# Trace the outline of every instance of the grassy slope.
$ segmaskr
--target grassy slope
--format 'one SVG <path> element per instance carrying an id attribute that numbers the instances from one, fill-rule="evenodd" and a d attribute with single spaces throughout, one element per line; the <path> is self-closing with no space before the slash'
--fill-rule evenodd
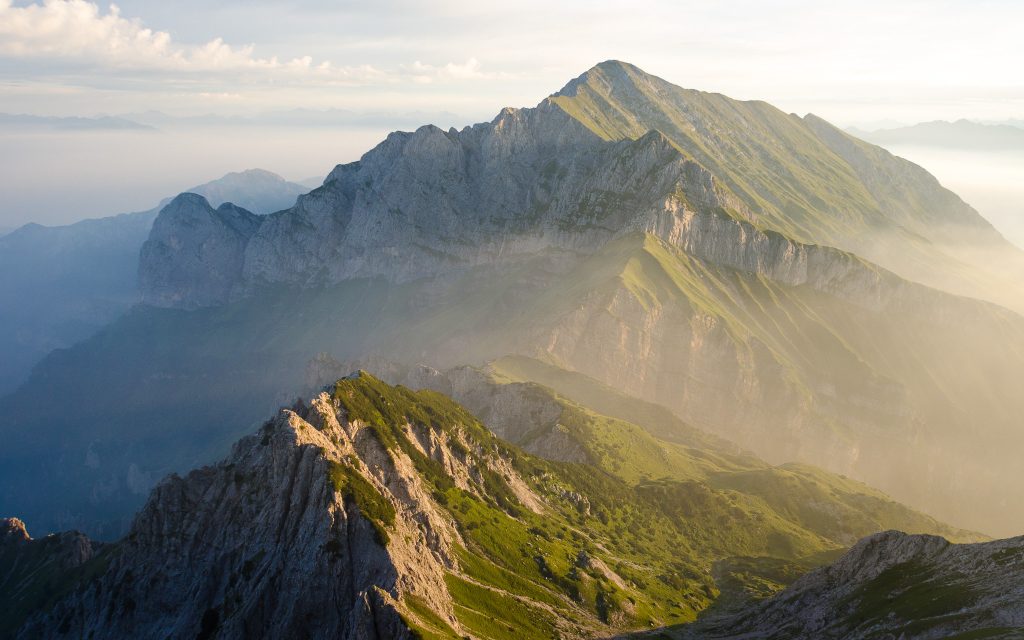
<path id="1" fill-rule="evenodd" d="M 606 140 L 637 139 L 654 128 L 668 137 L 681 151 L 710 170 L 756 214 L 755 224 L 781 232 L 799 241 L 847 246 L 865 232 L 885 230 L 899 237 L 904 244 L 922 252 L 929 251 L 925 238 L 945 231 L 936 227 L 947 222 L 978 228 L 980 236 L 991 231 L 983 219 L 945 191 L 933 180 L 919 178 L 923 171 L 867 143 L 845 136 L 861 153 L 855 158 L 845 159 L 821 133 L 817 121 L 810 122 L 760 101 L 739 101 L 720 94 L 683 89 L 624 63 L 609 61 L 589 71 L 584 79 L 550 98 L 552 102 Z M 887 192 L 876 191 L 882 182 L 870 170 L 887 171 L 907 183 L 894 183 Z"/>
<path id="2" fill-rule="evenodd" d="M 803 242 L 835 246 L 854 251 L 909 278 L 965 295 L 987 299 L 1021 311 L 1024 292 L 1019 285 L 1024 254 L 998 234 L 987 221 L 918 166 L 846 134 L 812 115 L 805 118 L 785 113 L 762 101 L 737 101 L 722 95 L 680 88 L 626 64 L 612 61 L 603 63 L 548 100 L 605 139 L 637 139 L 653 129 L 662 132 L 682 152 L 704 166 L 744 202 L 751 212 L 750 222 Z"/>
<path id="3" fill-rule="evenodd" d="M 882 519 L 895 526 L 907 524 L 950 535 L 950 529 L 889 501 L 866 486 L 811 468 L 773 469 L 751 457 L 659 441 L 638 425 L 595 413 L 562 397 L 564 415 L 548 429 L 565 429 L 590 452 L 591 464 L 558 463 L 535 458 L 496 438 L 455 403 L 434 392 L 391 387 L 366 374 L 338 382 L 334 394 L 350 416 L 370 423 L 386 447 L 404 450 L 433 488 L 433 496 L 451 513 L 468 545 L 458 553 L 460 569 L 446 580 L 461 624 L 481 638 L 546 637 L 565 624 L 578 629 L 623 629 L 687 622 L 716 601 L 723 587 L 767 596 L 842 546 L 835 533 L 837 522 L 853 513 L 849 527 L 862 535 L 877 530 Z M 457 489 L 439 465 L 418 453 L 394 425 L 406 422 L 462 434 L 469 445 L 466 455 L 498 455 L 509 460 L 550 509 L 541 516 L 522 507 L 501 478 L 488 473 L 481 463 L 483 491 L 479 494 Z M 783 484 L 767 487 L 728 486 L 728 478 L 745 479 L 751 473 L 777 471 L 812 478 L 818 492 Z M 450 637 L 450 633 L 414 601 L 406 606 L 425 637 Z M 600 390 L 599 384 L 569 374 L 580 397 Z M 720 560 L 731 563 L 727 578 L 716 582 L 711 571 Z M 644 415 L 659 415 L 659 409 L 624 398 Z"/>
<path id="4" fill-rule="evenodd" d="M 587 376 L 530 358 L 513 356 L 499 359 L 487 367 L 497 381 L 508 383 L 534 383 L 543 385 L 562 398 L 567 408 L 558 424 L 574 435 L 592 455 L 596 465 L 630 482 L 655 479 L 698 480 L 715 489 L 739 492 L 792 521 L 839 544 L 847 544 L 871 532 L 895 528 L 910 533 L 934 533 L 962 543 L 983 539 L 975 533 L 952 528 L 892 500 L 888 495 L 865 484 L 810 465 L 791 463 L 774 467 L 724 441 L 710 438 L 699 445 L 680 442 L 676 434 L 692 429 L 664 407 L 625 395 Z"/>
<path id="5" fill-rule="evenodd" d="M 1016 314 L 992 305 L 971 303 L 960 299 L 910 294 L 880 312 L 807 287 L 784 286 L 767 279 L 702 263 L 651 236 L 620 238 L 565 279 L 573 285 L 548 293 L 554 306 L 559 298 L 572 300 L 576 289 L 603 292 L 610 300 L 623 287 L 651 312 L 712 320 L 725 329 L 738 359 L 755 352 L 767 356 L 779 372 L 769 382 L 786 388 L 789 394 L 805 403 L 821 433 L 855 447 L 871 441 L 874 454 L 887 451 L 877 443 L 924 439 L 923 453 L 936 457 L 960 450 L 966 459 L 998 458 L 998 468 L 1014 468 L 1007 448 L 992 449 L 993 441 L 1010 442 L 1024 403 L 1013 387 L 1023 355 L 1024 325 Z M 872 477 L 890 488 L 914 484 L 901 467 L 862 457 L 861 477 Z M 965 502 L 961 512 L 944 514 L 995 531 L 1006 530 L 991 514 L 979 516 Z M 646 326 L 616 312 L 610 301 L 602 311 L 620 323 L 620 331 L 647 339 Z M 657 357 L 672 346 L 660 343 L 651 356 Z M 581 366 L 570 357 L 559 363 L 571 369 Z M 966 425 L 984 425 L 984 439 Z M 657 400 L 670 403 L 672 391 L 666 389 Z M 983 477 L 990 472 L 978 467 L 969 473 Z M 931 500 L 925 495 L 906 495 L 907 500 Z M 905 407 L 910 407 L 914 418 L 908 419 Z M 687 344 L 673 346 L 685 353 Z M 945 508 L 936 501 L 929 509 Z M 977 327 L 972 331 L 962 331 L 965 325 Z"/>

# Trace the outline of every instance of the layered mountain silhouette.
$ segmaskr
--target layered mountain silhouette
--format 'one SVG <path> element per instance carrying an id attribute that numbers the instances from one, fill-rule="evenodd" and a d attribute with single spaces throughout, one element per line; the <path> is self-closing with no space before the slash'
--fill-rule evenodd
<path id="1" fill-rule="evenodd" d="M 203 194 L 180 194 L 160 210 L 139 255 L 142 302 L 80 344 L 50 353 L 18 390 L 0 401 L 0 511 L 23 519 L 3 523 L 4 632 L 22 637 L 244 637 L 445 638 L 604 637 L 654 628 L 684 637 L 1010 637 L 1022 616 L 1020 539 L 980 542 L 1024 527 L 1024 491 L 1020 468 L 1024 319 L 1018 314 L 1021 254 L 965 203 L 920 168 L 816 119 L 676 86 L 614 60 L 593 68 L 532 109 L 505 109 L 491 122 L 448 132 L 431 126 L 391 135 L 357 162 L 339 166 L 291 207 L 263 216 Z M 85 530 L 32 539 L 27 531 Z"/>
<path id="2" fill-rule="evenodd" d="M 5 275 L 0 287 L 0 350 L 4 355 L 0 367 L 0 393 L 8 393 L 24 380 L 33 366 L 53 349 L 68 347 L 91 335 L 139 302 L 138 273 L 139 252 L 161 208 L 168 203 L 168 199 L 151 210 L 83 221 L 68 225 L 49 227 L 36 224 L 25 225 L 0 237 L 0 269 Z M 231 201 L 260 215 L 290 207 L 306 189 L 265 170 L 250 170 L 227 175 L 189 190 L 219 205 Z"/>

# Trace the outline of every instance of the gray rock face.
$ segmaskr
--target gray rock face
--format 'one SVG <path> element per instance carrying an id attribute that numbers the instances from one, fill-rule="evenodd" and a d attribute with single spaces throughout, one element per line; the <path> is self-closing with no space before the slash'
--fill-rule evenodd
<path id="1" fill-rule="evenodd" d="M 181 477 L 171 476 L 155 488 L 127 538 L 115 547 L 107 570 L 95 585 L 68 598 L 49 614 L 30 621 L 20 635 L 29 638 L 61 637 L 68 632 L 77 637 L 351 638 L 362 639 L 411 638 L 393 603 L 406 591 L 443 587 L 441 574 L 433 584 L 426 578 L 446 561 L 443 539 L 452 534 L 429 508 L 413 518 L 423 494 L 410 470 L 392 461 L 377 441 L 356 423 L 338 423 L 336 410 L 324 394 L 299 414 L 286 410 L 260 432 L 239 442 L 228 460 Z M 386 548 L 356 504 L 333 489 L 328 471 L 330 463 L 350 465 L 378 490 L 405 498 L 398 530 Z"/>
<path id="2" fill-rule="evenodd" d="M 139 253 L 162 206 L 150 210 L 82 221 L 72 224 L 53 227 L 30 224 L 0 236 L 0 270 L 5 276 L 0 282 L 0 354 L 0 395 L 6 394 L 23 381 L 33 366 L 51 350 L 68 347 L 93 334 L 139 301 L 138 271 Z M 253 213 L 266 214 L 291 206 L 299 195 L 309 190 L 268 171 L 253 169 L 228 175 L 188 190 L 204 197 L 215 207 L 231 201 Z"/>
<path id="3" fill-rule="evenodd" d="M 849 278 L 878 281 L 880 274 L 840 251 L 797 243 L 777 233 L 761 231 L 745 220 L 754 216 L 704 167 L 686 158 L 666 137 L 655 131 L 637 140 L 607 142 L 551 104 L 545 102 L 535 109 L 505 110 L 493 122 L 454 132 L 426 126 L 411 134 L 396 132 L 357 163 L 336 167 L 320 189 L 300 198 L 296 206 L 236 232 L 221 222 L 197 227 L 197 204 L 173 203 L 162 213 L 141 256 L 140 273 L 145 302 L 160 306 L 196 307 L 223 303 L 256 291 L 263 285 L 326 286 L 353 278 L 380 277 L 398 283 L 427 278 L 451 278 L 474 268 L 529 259 L 541 252 L 590 253 L 617 237 L 638 232 L 651 233 L 706 261 L 767 276 L 788 284 L 805 284 L 842 292 Z"/>
<path id="4" fill-rule="evenodd" d="M 201 235 L 191 239 L 205 247 L 180 254 L 180 270 L 201 272 L 207 259 L 216 282 L 171 282 L 162 274 L 179 269 L 170 253 L 144 253 L 139 267 L 146 301 L 154 305 L 192 307 L 219 304 L 256 292 L 265 285 L 326 286 L 354 278 L 381 277 L 393 283 L 454 277 L 475 267 L 501 265 L 554 253 L 572 257 L 592 252 L 621 235 L 641 231 L 654 234 L 700 259 L 795 284 L 808 284 L 830 290 L 879 277 L 874 268 L 819 244 L 869 250 L 868 255 L 905 252 L 907 259 L 882 261 L 918 275 L 958 268 L 930 243 L 957 237 L 969 246 L 1006 244 L 983 219 L 924 170 L 852 138 L 814 117 L 795 121 L 768 107 L 680 89 L 625 64 L 610 62 L 598 66 L 534 108 L 503 110 L 493 121 L 447 132 L 429 125 L 410 133 L 394 133 L 357 162 L 334 168 L 321 187 L 300 198 L 294 207 L 268 217 L 244 244 L 241 272 L 224 273 L 218 259 L 238 253 L 238 236 Z M 806 172 L 787 168 L 778 146 L 808 156 Z M 829 196 L 834 202 L 821 200 L 829 182 L 847 185 Z M 153 236 L 156 242 L 174 226 L 169 218 Z M 746 145 L 757 145 L 758 158 L 744 156 Z M 957 292 L 975 280 L 960 278 Z M 798 195 L 801 205 L 785 203 Z M 732 164 L 748 172 L 743 179 Z M 703 140 L 714 153 L 694 142 Z"/>
<path id="5" fill-rule="evenodd" d="M 846 639 L 879 638 L 936 639 L 974 633 L 979 637 L 1015 638 L 1024 624 L 1024 537 L 974 544 L 951 544 L 942 538 L 889 531 L 864 538 L 837 562 L 804 576 L 783 592 L 747 613 L 731 619 L 708 621 L 680 633 L 678 637 L 723 638 L 842 638 Z"/>
<path id="6" fill-rule="evenodd" d="M 348 413 L 337 398 L 322 392 L 307 403 L 300 401 L 236 444 L 228 459 L 182 476 L 171 475 L 154 489 L 126 537 L 108 550 L 107 561 L 91 582 L 82 582 L 52 607 L 39 606 L 17 635 L 22 638 L 93 637 L 343 638 L 354 640 L 412 639 L 405 619 L 424 615 L 408 608 L 410 596 L 455 630 L 460 628 L 445 581 L 447 573 L 460 571 L 454 545 L 467 546 L 449 514 L 435 500 L 436 491 L 422 470 L 428 458 L 460 490 L 483 499 L 487 473 L 497 473 L 526 508 L 539 511 L 541 503 L 516 470 L 492 448 L 466 435 L 471 425 L 445 421 L 445 425 L 395 424 L 414 450 L 386 446 L 377 428 Z M 19 521 L 3 521 L 4 547 L 23 545 L 24 530 Z"/>
<path id="7" fill-rule="evenodd" d="M 214 210 L 204 197 L 189 192 L 176 197 L 161 211 L 140 254 L 140 262 L 144 265 L 139 274 L 144 301 L 153 304 L 179 304 L 183 306 L 201 306 L 225 299 L 241 274 L 245 247 L 260 225 L 260 217 L 227 202 Z"/>

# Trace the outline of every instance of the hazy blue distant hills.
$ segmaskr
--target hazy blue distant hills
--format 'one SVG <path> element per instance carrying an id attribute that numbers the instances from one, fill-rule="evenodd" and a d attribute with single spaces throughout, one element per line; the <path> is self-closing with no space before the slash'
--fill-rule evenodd
<path id="1" fill-rule="evenodd" d="M 7 393 L 22 381 L 36 362 L 52 349 L 69 346 L 88 336 L 118 316 L 138 300 L 137 271 L 139 251 L 160 209 L 169 199 L 153 209 L 52 227 L 27 224 L 0 237 L 0 314 L 0 393 Z M 216 204 L 230 201 L 263 215 L 289 206 L 308 189 L 262 169 L 230 174 L 189 190 L 203 195 Z"/>
<path id="2" fill-rule="evenodd" d="M 120 130 L 153 131 L 154 127 L 136 122 L 126 118 L 110 116 L 92 117 L 55 117 L 20 114 L 6 114 L 0 113 L 0 128 L 11 128 L 50 129 L 71 131 L 102 130 Z"/>
<path id="3" fill-rule="evenodd" d="M 872 131 L 865 131 L 855 128 L 847 129 L 850 133 L 864 140 L 881 145 L 918 145 L 979 151 L 1002 151 L 1013 150 L 1024 151 L 1024 129 L 1010 124 L 985 124 L 963 119 L 954 122 L 938 121 L 922 123 L 910 126 Z"/>
<path id="4" fill-rule="evenodd" d="M 336 127 L 378 127 L 390 129 L 416 127 L 427 121 L 448 127 L 464 119 L 452 112 L 396 111 L 385 111 L 363 112 L 335 108 L 323 109 L 310 109 L 298 108 L 265 112 L 248 115 L 228 115 L 208 114 L 189 116 L 176 116 L 157 111 L 151 111 L 125 114 L 122 118 L 157 128 L 194 127 L 233 127 L 256 126 L 331 128 Z"/>

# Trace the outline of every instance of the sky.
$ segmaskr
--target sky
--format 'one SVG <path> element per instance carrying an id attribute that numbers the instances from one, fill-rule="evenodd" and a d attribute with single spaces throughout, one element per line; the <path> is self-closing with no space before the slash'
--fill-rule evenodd
<path id="1" fill-rule="evenodd" d="M 0 131 L 0 227 L 32 220 L 55 222 L 152 206 L 159 198 L 233 170 L 259 165 L 296 180 L 326 173 L 337 163 L 355 159 L 388 131 L 423 121 L 449 126 L 491 119 L 503 106 L 532 106 L 602 59 L 623 59 L 681 86 L 725 93 L 738 99 L 764 99 L 789 112 L 817 114 L 842 126 L 965 118 L 991 121 L 1024 116 L 1024 47 L 1019 45 L 1024 3 L 1017 0 L 907 2 L 866 0 L 856 2 L 758 1 L 611 1 L 426 2 L 270 1 L 124 0 L 114 5 L 83 0 L 0 1 L 0 112 L 55 116 L 137 115 L 157 111 L 175 116 L 217 115 L 260 119 L 270 112 L 295 109 L 341 109 L 361 115 L 367 123 L 316 129 L 275 125 L 260 139 L 237 128 L 180 126 L 148 135 Z M 51 193 L 54 182 L 65 186 L 61 198 Z"/>

